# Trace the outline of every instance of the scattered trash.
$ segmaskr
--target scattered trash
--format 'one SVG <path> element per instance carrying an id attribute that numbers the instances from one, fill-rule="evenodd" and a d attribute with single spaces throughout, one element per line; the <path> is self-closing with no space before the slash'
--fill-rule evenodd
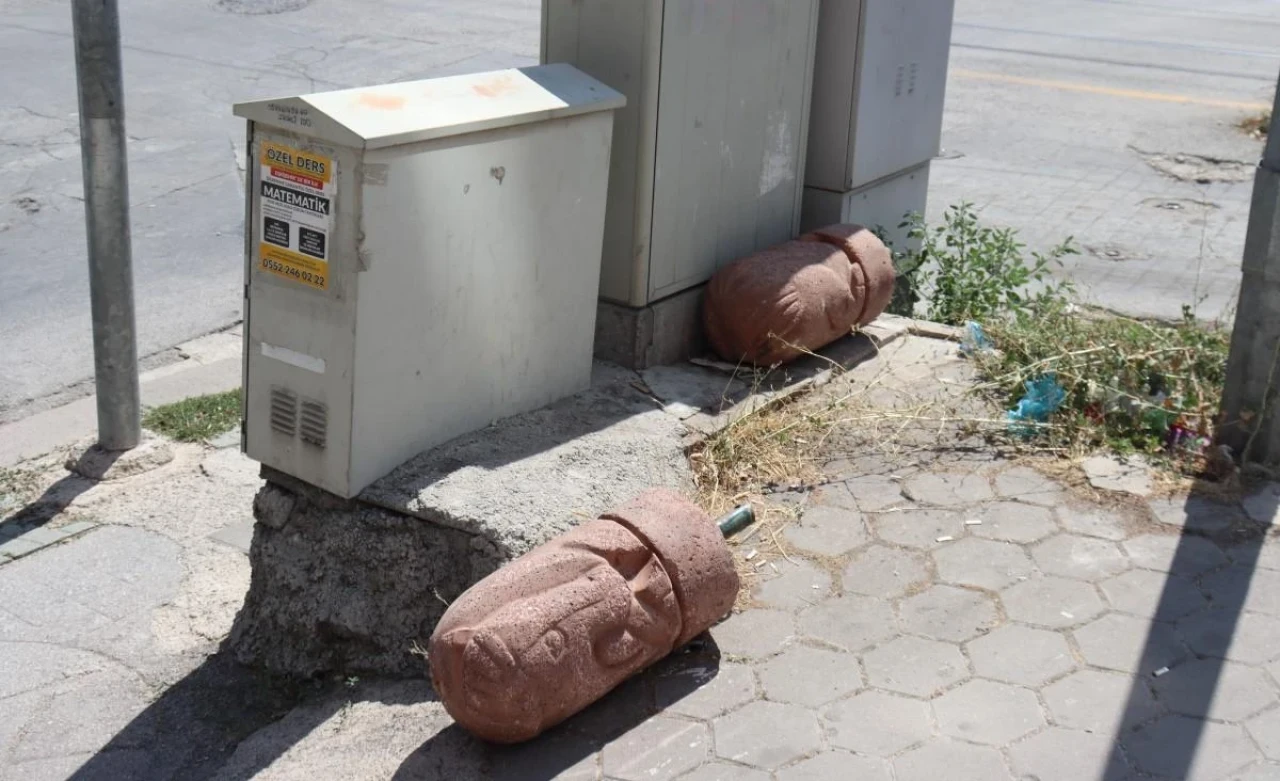
<path id="1" fill-rule="evenodd" d="M 1015 409 L 1007 413 L 1011 430 L 1024 436 L 1029 436 L 1035 432 L 1035 426 L 1027 424 L 1038 423 L 1046 423 L 1051 415 L 1059 409 L 1066 399 L 1066 392 L 1053 373 L 1025 382 L 1026 394 Z"/>
<path id="2" fill-rule="evenodd" d="M 1153 673 L 1153 677 L 1161 677 L 1166 674 L 1170 672 L 1170 668 L 1166 666 L 1160 668 Z"/>
<path id="3" fill-rule="evenodd" d="M 955 537 L 947 535 L 948 536 L 942 536 L 938 537 L 935 541 L 938 543 L 944 543 L 953 541 Z"/>
<path id="4" fill-rule="evenodd" d="M 983 524 L 983 521 L 980 519 L 969 519 L 963 523 L 967 526 L 979 526 Z"/>
<path id="5" fill-rule="evenodd" d="M 964 327 L 964 334 L 961 340 L 959 350 L 962 355 L 968 356 L 994 350 L 994 344 L 987 336 L 981 324 L 969 320 Z"/>

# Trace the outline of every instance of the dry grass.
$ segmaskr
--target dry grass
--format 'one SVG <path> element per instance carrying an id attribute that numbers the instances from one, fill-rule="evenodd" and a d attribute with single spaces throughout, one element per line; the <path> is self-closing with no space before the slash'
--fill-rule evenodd
<path id="1" fill-rule="evenodd" d="M 889 345 L 880 359 L 848 371 L 834 365 L 829 381 L 785 395 L 757 395 L 728 414 L 729 422 L 723 429 L 693 445 L 688 452 L 701 506 L 718 516 L 747 501 L 755 507 L 757 524 L 730 541 L 742 583 L 737 609 L 752 606 L 750 595 L 761 578 L 773 573 L 781 562 L 803 558 L 833 572 L 841 570 L 847 562 L 842 559 L 827 560 L 793 550 L 783 532 L 801 516 L 808 490 L 831 480 L 826 465 L 850 458 L 871 459 L 898 467 L 929 454 L 946 453 L 954 444 L 967 441 L 971 447 L 989 447 L 982 435 L 1007 424 L 971 391 L 970 365 L 956 361 L 954 343 L 912 337 Z M 767 384 L 768 374 L 751 377 L 753 392 Z"/>
<path id="2" fill-rule="evenodd" d="M 1237 123 L 1237 127 L 1251 137 L 1258 139 L 1266 139 L 1271 121 L 1271 111 L 1264 111 L 1257 114 L 1250 115 L 1242 119 Z"/>

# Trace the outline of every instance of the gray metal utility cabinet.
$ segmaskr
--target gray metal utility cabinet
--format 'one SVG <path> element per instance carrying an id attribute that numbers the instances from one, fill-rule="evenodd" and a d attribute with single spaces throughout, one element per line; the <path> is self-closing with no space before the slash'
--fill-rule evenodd
<path id="1" fill-rule="evenodd" d="M 633 366 L 672 362 L 686 355 L 697 332 L 698 289 L 720 266 L 765 247 L 793 238 L 798 231 L 819 0 L 543 0 L 542 62 L 569 62 L 625 94 L 629 104 L 617 114 L 600 285 L 601 308 L 597 354 Z"/>
<path id="2" fill-rule="evenodd" d="M 904 237 L 897 227 L 906 212 L 925 212 L 930 161 L 939 153 L 954 5 L 954 0 L 822 0 L 805 180 L 803 226 L 805 230 L 843 221 L 885 227 L 899 249 Z"/>
<path id="3" fill-rule="evenodd" d="M 568 65 L 551 65 L 244 103 L 234 113 L 249 120 L 246 231 L 245 450 L 252 459 L 347 498 L 412 456 L 453 437 L 585 389 L 589 383 L 614 110 L 624 105 L 624 96 Z"/>

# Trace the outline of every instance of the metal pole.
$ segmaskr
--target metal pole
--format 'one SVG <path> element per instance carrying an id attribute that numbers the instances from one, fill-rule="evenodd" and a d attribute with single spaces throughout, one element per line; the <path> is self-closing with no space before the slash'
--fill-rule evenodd
<path id="1" fill-rule="evenodd" d="M 99 447 L 112 451 L 127 450 L 137 446 L 140 439 L 140 410 L 132 271 L 122 74 L 117 0 L 72 0 L 78 91 L 95 362 Z"/>
<path id="2" fill-rule="evenodd" d="M 1241 460 L 1263 463 L 1280 463 L 1280 419 L 1276 407 L 1280 390 L 1280 124 L 1280 89 L 1278 85 L 1264 154 L 1256 173 L 1242 266 L 1242 281 L 1224 390 L 1223 424 L 1217 439 L 1230 447 Z"/>

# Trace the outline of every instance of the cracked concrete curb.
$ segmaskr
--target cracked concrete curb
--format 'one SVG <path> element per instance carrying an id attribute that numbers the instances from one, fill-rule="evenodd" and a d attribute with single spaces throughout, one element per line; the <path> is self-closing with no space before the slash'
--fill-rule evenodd
<path id="1" fill-rule="evenodd" d="M 144 372 L 139 376 L 143 407 L 164 405 L 195 396 L 228 391 L 240 386 L 242 371 L 242 326 L 238 325 L 229 329 L 209 334 L 173 348 L 181 358 L 178 362 Z M 0 468 L 9 467 L 25 460 L 39 456 L 96 432 L 96 395 L 89 396 L 0 425 Z"/>

